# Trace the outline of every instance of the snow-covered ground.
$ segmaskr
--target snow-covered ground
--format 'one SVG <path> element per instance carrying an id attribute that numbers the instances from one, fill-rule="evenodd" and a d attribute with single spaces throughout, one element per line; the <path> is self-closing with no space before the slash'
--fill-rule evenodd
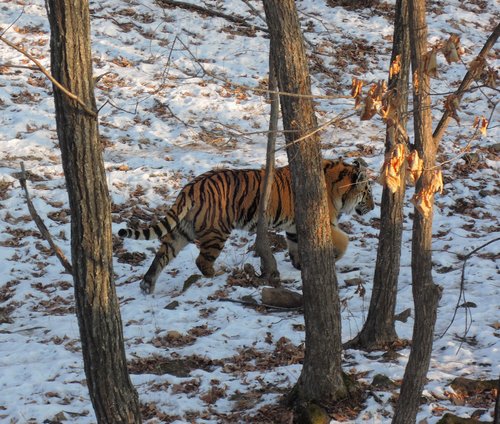
<path id="1" fill-rule="evenodd" d="M 264 162 L 269 107 L 264 96 L 243 87 L 267 87 L 268 39 L 262 31 L 180 8 L 162 8 L 152 2 L 136 0 L 91 1 L 94 73 L 101 77 L 96 88 L 108 184 L 112 199 L 114 232 L 130 221 L 146 222 L 160 214 L 190 177 L 215 167 L 260 167 Z M 287 422 L 287 414 L 274 407 L 300 374 L 304 335 L 301 313 L 258 310 L 220 299 L 260 298 L 260 289 L 241 270 L 246 262 L 259 267 L 251 249 L 253 236 L 235 232 L 217 263 L 218 277 L 200 279 L 183 292 L 184 282 L 196 272 L 196 247 L 186 248 L 161 275 L 154 296 L 143 296 L 138 286 L 159 242 L 115 240 L 115 272 L 132 380 L 139 393 L 146 422 L 208 423 L 225 422 Z M 61 249 L 70 257 L 70 216 L 55 127 L 51 84 L 36 70 L 5 65 L 33 66 L 22 55 L 0 42 L 0 423 L 89 422 L 96 421 L 85 383 L 71 279 L 48 248 L 30 218 L 17 177 L 22 160 L 29 172 L 29 187 L 34 203 Z M 446 412 L 492 420 L 493 396 L 489 394 L 462 399 L 449 385 L 456 376 L 494 380 L 500 374 L 500 313 L 499 242 L 490 244 L 469 258 L 465 272 L 465 299 L 459 299 L 463 255 L 499 236 L 498 113 L 491 115 L 492 105 L 500 100 L 496 91 L 484 87 L 466 95 L 460 112 L 461 124 L 451 123 L 439 153 L 445 180 L 445 192 L 438 198 L 434 221 L 434 279 L 444 290 L 438 313 L 433 356 L 418 420 L 434 423 Z M 394 2 L 383 2 L 372 9 L 349 10 L 334 6 L 335 1 L 305 0 L 296 2 L 309 47 L 322 66 L 312 66 L 313 93 L 332 97 L 316 100 L 319 123 L 353 111 L 353 100 L 337 96 L 348 95 L 353 75 L 370 83 L 387 78 L 391 48 Z M 375 262 L 382 187 L 373 185 L 377 208 L 366 216 L 343 217 L 342 222 L 352 241 L 348 253 L 337 265 L 341 292 L 344 342 L 356 335 L 367 315 Z M 498 22 L 500 8 L 495 0 L 429 2 L 428 16 L 430 43 L 447 39 L 451 33 L 460 34 L 465 65 L 474 58 Z M 21 45 L 49 68 L 49 29 L 43 0 L 0 0 L 0 34 Z M 379 118 L 363 122 L 353 116 L 322 132 L 325 157 L 363 157 L 376 175 L 382 163 L 385 128 Z M 345 369 L 367 385 L 378 373 L 400 382 L 410 349 L 405 348 L 389 359 L 380 352 L 345 351 Z M 463 62 L 449 65 L 439 56 L 439 76 L 432 80 L 435 123 L 443 112 L 443 94 L 455 90 L 467 70 Z M 396 389 L 373 389 L 353 422 L 390 422 Z M 397 312 L 412 308 L 410 260 L 412 206 L 407 201 Z M 191 2 L 243 18 L 249 24 L 265 27 L 260 0 Z M 487 135 L 473 141 L 470 149 L 478 160 L 467 165 L 459 155 L 472 137 L 474 117 L 483 115 L 491 121 Z M 291 281 L 286 287 L 300 290 L 300 273 L 293 269 L 285 251 L 276 253 L 282 277 Z M 399 337 L 410 340 L 414 316 L 396 325 Z M 366 293 L 344 283 L 357 276 L 362 279 Z M 282 139 L 277 154 L 278 164 L 287 164 Z M 498 67 L 498 48 L 489 55 L 490 66 Z M 448 331 L 441 337 L 453 318 L 457 302 L 461 305 Z M 180 360 L 173 371 L 167 360 Z M 348 419 L 339 412 L 335 420 Z"/>

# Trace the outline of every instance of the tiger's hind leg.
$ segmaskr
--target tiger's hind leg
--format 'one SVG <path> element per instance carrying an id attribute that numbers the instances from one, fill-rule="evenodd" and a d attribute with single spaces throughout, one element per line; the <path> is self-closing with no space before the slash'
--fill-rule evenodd
<path id="1" fill-rule="evenodd" d="M 211 277 L 215 275 L 214 264 L 215 260 L 217 259 L 223 249 L 224 245 L 230 235 L 220 230 L 211 229 L 213 230 L 197 235 L 199 245 L 200 253 L 196 260 L 196 264 L 198 268 L 205 277 Z"/>
<path id="2" fill-rule="evenodd" d="M 150 294 L 154 291 L 156 282 L 161 272 L 168 264 L 186 245 L 193 241 L 189 234 L 178 227 L 173 232 L 168 234 L 162 238 L 162 244 L 157 252 L 153 261 L 140 284 L 141 290 L 146 294 Z"/>

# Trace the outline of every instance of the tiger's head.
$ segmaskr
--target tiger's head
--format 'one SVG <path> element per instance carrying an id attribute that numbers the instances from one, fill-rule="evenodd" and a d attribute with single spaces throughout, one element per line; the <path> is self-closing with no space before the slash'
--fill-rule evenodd
<path id="1" fill-rule="evenodd" d="M 371 183 L 368 176 L 366 167 L 356 160 L 351 164 L 346 163 L 341 159 L 333 161 L 327 160 L 324 165 L 326 181 L 332 196 L 333 205 L 339 214 L 342 213 L 351 214 L 354 210 L 358 215 L 363 215 L 374 209 L 374 202 L 372 194 Z"/>

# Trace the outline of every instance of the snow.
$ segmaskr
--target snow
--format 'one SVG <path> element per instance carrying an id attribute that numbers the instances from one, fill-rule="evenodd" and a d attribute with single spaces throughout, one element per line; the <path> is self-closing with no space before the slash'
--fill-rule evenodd
<path id="1" fill-rule="evenodd" d="M 159 216 L 191 177 L 215 167 L 259 167 L 264 163 L 269 106 L 263 95 L 228 83 L 257 88 L 267 86 L 268 39 L 260 30 L 251 35 L 225 20 L 175 8 L 162 9 L 154 3 L 129 0 L 91 2 L 94 75 L 102 76 L 96 88 L 108 186 L 113 204 L 113 232 L 132 221 L 148 222 L 148 217 Z M 70 258 L 70 216 L 56 133 L 51 85 L 36 71 L 2 65 L 33 65 L 6 44 L 0 43 L 0 376 L 0 423 L 42 423 L 63 416 L 67 422 L 94 423 L 95 419 L 85 382 L 71 279 L 48 249 L 30 218 L 17 177 L 22 160 L 31 176 L 28 185 L 34 204 L 60 248 Z M 157 356 L 171 359 L 195 356 L 214 363 L 206 369 L 192 369 L 187 377 L 141 373 L 130 374 L 143 405 L 154 405 L 156 412 L 145 422 L 251 422 L 264 406 L 275 404 L 296 381 L 301 371 L 300 358 L 281 358 L 278 349 L 284 338 L 299 351 L 304 341 L 303 318 L 299 312 L 263 312 L 219 299 L 251 296 L 260 301 L 260 288 L 249 284 L 229 284 L 228 275 L 248 262 L 258 269 L 259 262 L 250 250 L 254 236 L 236 231 L 216 264 L 220 276 L 200 279 L 183 292 L 184 281 L 195 272 L 196 246 L 187 246 L 162 274 L 152 297 L 141 294 L 138 283 L 151 262 L 157 242 L 126 240 L 125 251 L 144 254 L 146 259 L 137 264 L 123 262 L 123 247 L 117 243 L 114 269 L 123 322 L 126 352 L 129 362 Z M 433 355 L 418 420 L 436 423 L 443 411 L 467 417 L 479 409 L 488 409 L 480 418 L 491 421 L 493 405 L 454 405 L 450 383 L 456 377 L 496 379 L 500 373 L 500 291 L 498 241 L 481 249 L 467 260 L 465 271 L 465 298 L 459 296 L 464 255 L 499 236 L 498 153 L 492 146 L 499 141 L 498 110 L 491 116 L 491 104 L 499 101 L 496 92 L 484 88 L 465 95 L 459 127 L 453 120 L 443 140 L 439 160 L 444 163 L 445 192 L 435 200 L 433 257 L 435 282 L 444 288 L 438 314 Z M 353 100 L 335 96 L 349 94 L 352 76 L 371 82 L 387 78 L 391 50 L 393 1 L 373 9 L 351 10 L 328 6 L 324 0 L 304 0 L 297 3 L 306 38 L 325 53 L 319 57 L 335 77 L 312 71 L 313 93 L 333 97 L 316 101 L 319 123 L 353 111 Z M 338 264 L 344 342 L 356 335 L 367 316 L 375 263 L 382 187 L 373 185 L 377 208 L 363 217 L 345 217 L 351 241 L 348 253 Z M 498 21 L 500 9 L 494 0 L 464 2 L 452 0 L 445 3 L 429 1 L 429 40 L 433 43 L 459 33 L 467 64 L 474 58 Z M 325 157 L 364 157 L 375 177 L 383 161 L 385 126 L 378 118 L 361 122 L 356 115 L 322 131 Z M 0 33 L 13 42 L 20 44 L 49 68 L 49 29 L 43 0 L 0 0 Z M 358 374 L 361 382 L 370 383 L 376 374 L 383 374 L 397 382 L 402 379 L 410 348 L 403 348 L 396 359 L 385 360 L 380 352 L 345 351 L 344 370 Z M 413 307 L 411 288 L 411 187 L 407 193 L 397 312 Z M 454 90 L 467 70 L 463 63 L 449 65 L 439 56 L 439 76 L 432 80 L 434 123 L 441 117 L 443 94 Z M 395 390 L 377 391 L 368 397 L 354 422 L 391 422 Z M 471 142 L 471 150 L 480 154 L 480 164 L 467 167 L 459 156 L 472 137 L 474 117 L 483 115 L 492 120 L 487 135 Z M 266 26 L 242 1 L 207 0 L 202 5 L 243 17 L 253 25 Z M 284 286 L 300 291 L 300 273 L 293 268 L 285 251 L 276 254 L 282 278 L 291 281 Z M 414 323 L 412 315 L 406 323 L 395 323 L 399 337 L 410 340 Z M 361 296 L 343 281 L 359 276 L 367 293 Z M 174 344 L 167 339 L 171 331 L 192 336 L 189 343 Z M 222 396 L 210 404 L 206 395 L 214 387 L 222 388 Z M 287 163 L 282 138 L 276 155 L 279 166 Z M 498 69 L 498 53 L 488 57 L 489 65 Z M 460 306 L 452 323 L 457 303 L 472 302 L 469 309 Z M 175 300 L 180 306 L 172 310 L 164 308 Z M 250 3 L 263 14 L 260 1 Z"/>

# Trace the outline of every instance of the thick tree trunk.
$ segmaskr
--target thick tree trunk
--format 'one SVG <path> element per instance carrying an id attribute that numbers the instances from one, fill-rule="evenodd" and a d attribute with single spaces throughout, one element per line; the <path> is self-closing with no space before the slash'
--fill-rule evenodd
<path id="1" fill-rule="evenodd" d="M 383 189 L 381 208 L 381 223 L 379 235 L 379 241 L 372 293 L 367 319 L 360 333 L 351 341 L 346 343 L 345 347 L 354 347 L 369 350 L 381 349 L 397 339 L 394 322 L 400 262 L 403 221 L 403 206 L 405 190 L 405 177 L 402 171 L 400 188 L 394 193 L 385 185 Z M 396 4 L 396 15 L 394 27 L 394 37 L 391 63 L 400 55 L 401 71 L 391 77 L 387 88 L 396 90 L 399 101 L 396 124 L 405 131 L 407 122 L 410 58 L 408 17 L 408 0 L 398 0 Z M 385 147 L 386 155 L 396 143 L 407 143 L 402 134 L 395 130 L 396 125 L 389 123 L 387 130 Z"/>
<path id="2" fill-rule="evenodd" d="M 258 221 L 256 233 L 256 251 L 261 259 L 261 266 L 262 278 L 267 280 L 272 283 L 279 282 L 279 273 L 275 259 L 271 249 L 268 234 L 268 227 L 265 215 L 271 193 L 275 170 L 275 150 L 279 113 L 279 95 L 277 92 L 277 85 L 274 56 L 271 48 L 269 58 L 269 82 L 268 86 L 270 93 L 271 108 L 266 156 L 266 166 L 264 180 L 262 184 L 263 187 L 260 198 L 258 214 Z"/>
<path id="3" fill-rule="evenodd" d="M 412 253 L 412 287 L 415 306 L 415 322 L 413 332 L 412 348 L 406 368 L 393 422 L 399 424 L 415 423 L 421 395 L 431 358 L 434 329 L 436 320 L 438 303 L 441 295 L 441 288 L 433 283 L 432 274 L 432 210 L 428 219 L 421 215 L 416 208 L 413 226 Z M 416 189 L 418 191 L 429 183 L 436 157 L 436 147 L 433 141 L 430 94 L 430 77 L 425 71 L 425 55 L 427 51 L 427 45 L 426 4 L 425 0 L 409 0 L 411 58 L 413 75 L 414 122 L 415 132 L 415 146 L 423 160 L 425 170 L 417 182 Z"/>
<path id="4" fill-rule="evenodd" d="M 54 87 L 57 129 L 71 212 L 71 243 L 76 305 L 87 384 L 98 422 L 107 423 L 137 423 L 141 422 L 138 398 L 129 378 L 127 371 L 120 314 L 113 281 L 110 202 L 107 188 L 98 130 L 97 115 L 91 115 Z M 90 42 L 90 25 L 88 1 L 53 0 L 46 2 L 51 29 L 51 67 L 53 76 L 65 87 L 80 98 L 90 109 L 95 110 Z"/>
<path id="5" fill-rule="evenodd" d="M 311 98 L 281 95 L 281 101 L 284 129 L 290 131 L 286 133 L 287 150 L 295 199 L 295 211 L 303 284 L 306 348 L 303 369 L 294 392 L 296 401 L 328 403 L 348 395 L 341 368 L 341 329 L 339 296 L 335 271 L 334 248 L 332 241 L 319 138 L 316 134 L 298 142 L 294 142 L 317 126 Z M 309 72 L 295 4 L 293 0 L 265 0 L 264 5 L 273 48 L 276 53 L 277 77 L 281 92 L 311 95 Z"/>

